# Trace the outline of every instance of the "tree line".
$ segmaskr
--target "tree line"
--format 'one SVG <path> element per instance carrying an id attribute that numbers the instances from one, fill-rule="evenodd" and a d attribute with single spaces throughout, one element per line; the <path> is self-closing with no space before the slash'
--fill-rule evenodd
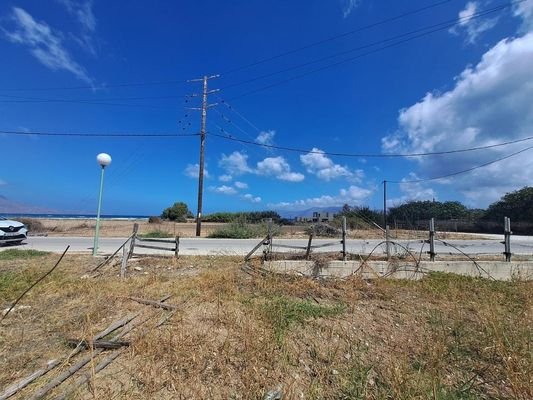
<path id="1" fill-rule="evenodd" d="M 459 220 L 471 223 L 471 231 L 491 231 L 493 223 L 497 231 L 505 216 L 510 217 L 512 221 L 533 224 L 533 187 L 527 186 L 519 190 L 505 194 L 501 199 L 493 203 L 486 209 L 475 209 L 469 208 L 457 201 L 411 201 L 388 209 L 387 222 L 389 224 L 399 221 L 415 227 L 419 221 L 427 221 L 432 218 L 439 220 Z M 254 224 L 270 219 L 276 224 L 292 224 L 292 222 L 283 218 L 275 211 L 252 211 L 248 212 L 220 212 L 205 215 L 201 220 L 208 222 L 228 223 L 238 221 Z M 381 211 L 371 209 L 367 207 L 352 206 L 345 204 L 337 216 L 334 224 L 339 224 L 342 216 L 346 217 L 349 230 L 377 225 L 384 226 L 383 215 Z M 184 202 L 178 202 L 162 212 L 161 218 L 183 223 L 189 218 L 194 217 Z"/>

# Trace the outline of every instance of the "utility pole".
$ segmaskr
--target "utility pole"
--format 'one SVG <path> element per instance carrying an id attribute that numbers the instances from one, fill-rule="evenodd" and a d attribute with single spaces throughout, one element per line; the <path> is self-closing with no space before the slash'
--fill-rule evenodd
<path id="1" fill-rule="evenodd" d="M 219 89 L 208 91 L 208 80 L 219 77 L 219 75 L 214 75 L 212 76 L 204 76 L 203 78 L 190 80 L 188 82 L 203 82 L 202 101 L 202 108 L 191 108 L 192 110 L 201 110 L 201 120 L 200 143 L 199 171 L 198 188 L 198 200 L 196 222 L 196 235 L 198 238 L 201 234 L 201 221 L 202 215 L 203 193 L 204 165 L 205 140 L 206 134 L 206 124 L 207 110 L 208 108 L 216 105 L 216 103 L 209 105 L 207 100 L 209 94 L 219 91 L 217 90 Z"/>

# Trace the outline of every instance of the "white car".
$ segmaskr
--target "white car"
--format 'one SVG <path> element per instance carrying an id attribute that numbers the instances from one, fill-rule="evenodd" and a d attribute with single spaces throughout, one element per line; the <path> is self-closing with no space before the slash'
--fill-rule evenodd
<path id="1" fill-rule="evenodd" d="M 7 219 L 3 217 L 0 217 L 0 244 L 5 244 L 9 243 L 14 244 L 19 244 L 27 238 L 28 229 L 26 227 L 23 223 L 16 221 Z"/>

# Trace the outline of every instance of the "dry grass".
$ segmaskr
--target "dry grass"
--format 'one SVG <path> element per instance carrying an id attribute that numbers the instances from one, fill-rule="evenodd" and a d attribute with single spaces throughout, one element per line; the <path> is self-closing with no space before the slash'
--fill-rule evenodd
<path id="1" fill-rule="evenodd" d="M 324 281 L 276 276 L 250 276 L 239 270 L 239 259 L 219 257 L 183 258 L 177 261 L 170 258 L 145 258 L 134 261 L 131 266 L 143 267 L 123 282 L 118 278 L 116 268 L 107 268 L 99 278 L 80 279 L 94 262 L 90 257 L 70 256 L 48 279 L 29 293 L 21 303 L 32 307 L 12 313 L 0 327 L 0 388 L 27 374 L 49 359 L 69 353 L 63 339 L 89 337 L 123 315 L 146 307 L 127 300 L 128 295 L 155 299 L 172 293 L 169 303 L 179 305 L 179 311 L 168 324 L 139 339 L 109 367 L 92 379 L 91 391 L 84 388 L 73 398 L 158 399 L 259 399 L 270 389 L 281 386 L 285 399 L 445 399 L 532 398 L 533 355 L 531 350 L 533 319 L 533 284 L 529 282 L 498 282 L 441 274 L 416 282 L 383 280 L 370 283 L 359 280 Z M 57 256 L 51 255 L 30 259 L 0 260 L 0 276 L 10 278 L 0 280 L 0 304 L 8 303 L 29 283 L 52 265 Z"/>
<path id="2" fill-rule="evenodd" d="M 172 237 L 178 236 L 183 237 L 195 237 L 196 224 L 192 222 L 182 223 L 177 223 L 169 221 L 163 221 L 151 224 L 144 220 L 133 221 L 129 220 L 107 220 L 103 219 L 100 226 L 100 236 L 105 237 L 127 237 L 131 235 L 134 222 L 139 223 L 139 231 L 141 235 L 156 231 L 165 236 Z M 49 236 L 94 236 L 95 219 L 62 219 L 44 218 L 42 219 L 33 219 L 40 228 L 30 233 L 45 234 Z M 282 226 L 277 236 L 287 238 L 297 238 L 304 239 L 309 237 L 305 232 L 308 225 L 295 225 L 293 226 Z M 384 239 L 383 232 L 377 229 L 357 230 L 349 231 L 348 239 Z M 425 231 L 391 230 L 391 239 L 427 239 L 429 233 Z M 224 223 L 204 223 L 202 225 L 202 237 L 208 237 L 216 231 L 229 225 Z M 479 235 L 475 235 L 460 233 L 439 233 L 439 238 L 447 240 L 454 239 L 480 239 Z M 258 237 L 262 236 L 258 232 Z"/>

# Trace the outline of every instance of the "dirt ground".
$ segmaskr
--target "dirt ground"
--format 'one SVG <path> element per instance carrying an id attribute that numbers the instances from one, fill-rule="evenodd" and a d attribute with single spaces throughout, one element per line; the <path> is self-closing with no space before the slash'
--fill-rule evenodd
<path id="1" fill-rule="evenodd" d="M 170 236 L 195 237 L 196 227 L 195 222 L 180 223 L 165 221 L 158 223 L 150 223 L 146 220 L 109 220 L 103 219 L 100 225 L 100 236 L 105 237 L 127 237 L 131 235 L 134 223 L 139 223 L 139 234 L 149 234 L 157 231 Z M 94 236 L 95 224 L 94 219 L 43 219 L 36 220 L 40 227 L 32 230 L 31 234 L 54 236 Z M 278 237 L 293 238 L 305 238 L 309 236 L 305 233 L 306 225 L 296 225 L 292 226 L 281 226 Z M 357 230 L 348 232 L 348 237 L 354 239 L 375 239 L 384 237 L 383 232 L 377 229 Z M 428 232 L 421 231 L 391 230 L 391 239 L 419 239 L 428 237 Z M 480 239 L 479 235 L 451 232 L 440 232 L 439 237 L 443 239 Z M 202 227 L 202 237 L 206 237 L 215 230 L 227 224 L 203 222 Z"/>
<path id="2" fill-rule="evenodd" d="M 241 271 L 241 260 L 227 257 L 141 258 L 131 261 L 128 277 L 123 280 L 118 275 L 118 265 L 105 266 L 98 275 L 90 272 L 100 261 L 88 256 L 67 256 L 58 268 L 24 297 L 19 306 L 0 323 L 0 390 L 42 367 L 51 359 L 62 360 L 60 365 L 16 395 L 14 399 L 25 399 L 87 355 L 91 360 L 76 376 L 86 374 L 88 383 L 75 386 L 76 377 L 70 378 L 49 393 L 49 399 L 66 392 L 70 399 L 260 399 L 277 390 L 287 399 L 533 399 L 533 360 L 531 354 L 533 319 L 533 282 L 500 282 L 441 274 L 432 275 L 419 282 L 381 280 L 370 282 L 354 279 L 328 281 L 257 274 Z M 0 255 L 0 305 L 4 308 L 56 262 L 58 255 L 9 250 Z M 78 356 L 65 359 L 73 350 L 67 346 L 67 339 L 89 339 L 112 322 L 140 312 L 136 320 L 145 322 L 124 337 L 131 345 L 120 350 L 85 350 Z M 177 306 L 174 313 L 137 303 L 129 298 L 160 299 L 171 294 L 166 303 Z M 99 362 L 115 352 L 120 353 L 108 367 L 97 373 Z"/>

